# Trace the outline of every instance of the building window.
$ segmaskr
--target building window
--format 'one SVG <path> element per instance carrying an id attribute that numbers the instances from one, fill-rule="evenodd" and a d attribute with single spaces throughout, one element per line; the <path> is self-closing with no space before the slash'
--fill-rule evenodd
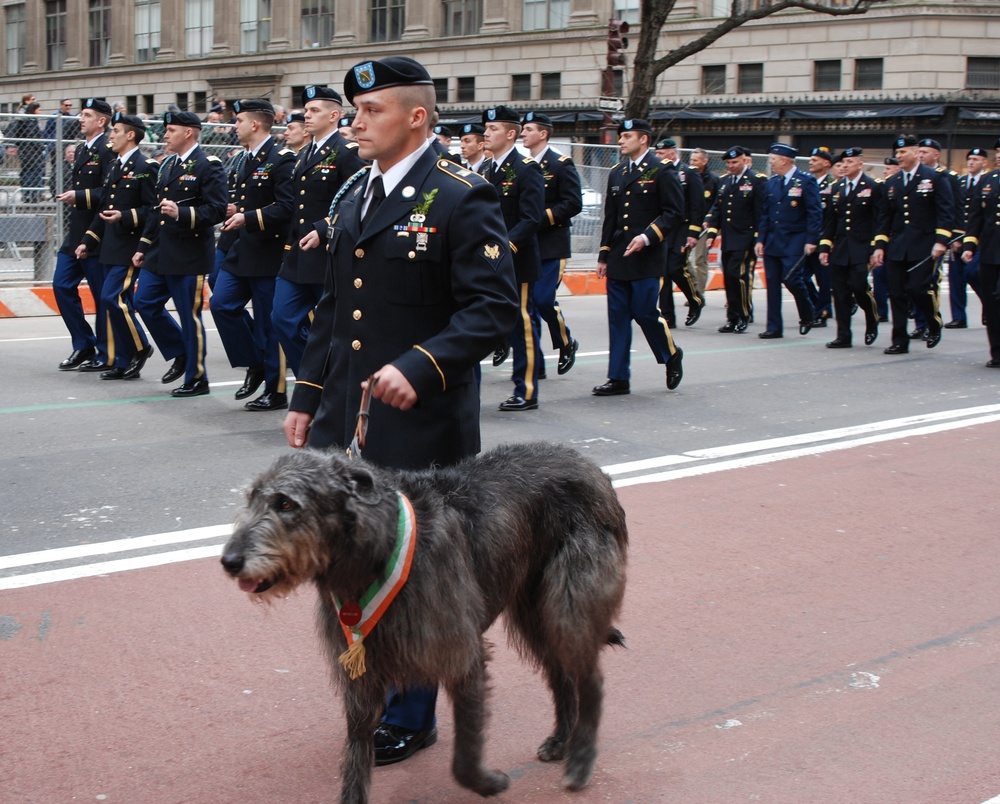
<path id="1" fill-rule="evenodd" d="M 185 0 L 185 52 L 188 57 L 198 57 L 210 54 L 213 46 L 213 36 L 214 0 Z"/>
<path id="2" fill-rule="evenodd" d="M 731 0 L 712 0 L 711 9 L 711 15 L 713 18 L 726 17 L 730 16 L 731 12 Z"/>
<path id="3" fill-rule="evenodd" d="M 110 55 L 111 35 L 111 0 L 89 0 L 88 22 L 89 36 L 89 66 L 103 66 L 107 61 Z"/>
<path id="4" fill-rule="evenodd" d="M 976 57 L 968 57 L 967 64 L 967 70 L 966 87 L 970 89 L 1000 89 L 1000 58 Z"/>
<path id="5" fill-rule="evenodd" d="M 241 53 L 246 54 L 251 53 L 264 52 L 270 39 L 271 21 L 271 0 L 240 0 L 240 33 Z"/>
<path id="6" fill-rule="evenodd" d="M 482 12 L 482 0 L 444 0 L 444 36 L 448 37 L 478 34 L 480 28 Z"/>
<path id="7" fill-rule="evenodd" d="M 726 88 L 726 65 L 706 65 L 702 67 L 702 87 L 701 94 L 706 95 L 714 95 L 725 94 Z"/>
<path id="8" fill-rule="evenodd" d="M 742 94 L 755 94 L 763 92 L 763 63 L 738 64 L 738 92 Z"/>
<path id="9" fill-rule="evenodd" d="M 557 100 L 561 98 L 561 73 L 542 73 L 541 78 L 541 98 L 546 99 Z"/>
<path id="10" fill-rule="evenodd" d="M 433 83 L 435 91 L 435 95 L 436 103 L 440 104 L 449 102 L 449 78 L 433 78 Z"/>
<path id="11" fill-rule="evenodd" d="M 175 105 L 182 111 L 188 111 L 188 92 L 179 92 L 175 94 Z"/>
<path id="12" fill-rule="evenodd" d="M 67 30 L 67 19 L 66 0 L 46 0 L 46 58 L 47 70 L 57 70 L 62 69 L 66 56 Z"/>
<path id="13" fill-rule="evenodd" d="M 20 73 L 25 61 L 25 42 L 26 26 L 25 19 L 25 4 L 20 4 L 6 7 L 5 12 L 6 34 L 6 73 L 12 75 Z"/>
<path id="14" fill-rule="evenodd" d="M 570 11 L 570 0 L 524 0 L 523 13 L 523 30 L 560 29 L 568 27 Z"/>
<path id="15" fill-rule="evenodd" d="M 146 63 L 154 61 L 160 46 L 161 20 L 161 7 L 160 0 L 135 0 L 135 39 L 136 63 Z"/>
<path id="16" fill-rule="evenodd" d="M 457 80 L 457 102 L 475 102 L 475 77 L 459 77 Z"/>
<path id="17" fill-rule="evenodd" d="M 814 62 L 814 91 L 839 91 L 841 88 L 841 60 L 824 60 Z"/>
<path id="18" fill-rule="evenodd" d="M 881 90 L 883 86 L 883 59 L 879 58 L 855 59 L 854 90 Z"/>
<path id="19" fill-rule="evenodd" d="M 531 74 L 517 74 L 511 76 L 512 80 L 511 93 L 511 99 L 515 101 L 523 101 L 531 99 Z"/>
<path id="20" fill-rule="evenodd" d="M 614 0 L 613 9 L 613 17 L 629 23 L 631 25 L 638 25 L 640 22 L 640 5 L 639 0 Z"/>
<path id="21" fill-rule="evenodd" d="M 143 98 L 143 108 L 141 111 L 147 114 L 153 114 L 155 110 L 155 96 L 152 94 L 146 94 L 142 96 Z"/>
<path id="22" fill-rule="evenodd" d="M 194 91 L 194 106 L 193 111 L 200 113 L 207 113 L 209 108 L 208 101 L 207 92 L 203 91 Z"/>
<path id="23" fill-rule="evenodd" d="M 331 43 L 335 32 L 335 18 L 333 0 L 302 0 L 301 16 L 302 14 L 301 28 L 302 44 L 304 48 L 328 47 Z"/>
<path id="24" fill-rule="evenodd" d="M 371 11 L 370 42 L 377 42 L 392 41 L 400 39 L 405 25 L 405 0 L 371 0 Z"/>

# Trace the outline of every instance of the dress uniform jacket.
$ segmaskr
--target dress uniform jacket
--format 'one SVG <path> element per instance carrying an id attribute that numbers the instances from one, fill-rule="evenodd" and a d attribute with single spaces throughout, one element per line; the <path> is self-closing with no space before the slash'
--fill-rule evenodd
<path id="1" fill-rule="evenodd" d="M 229 250 L 222 267 L 234 276 L 249 277 L 273 277 L 277 275 L 283 255 L 292 214 L 293 194 L 292 172 L 295 164 L 295 153 L 271 138 L 262 145 L 255 156 L 247 152 L 239 165 L 236 175 L 237 182 L 235 203 L 238 212 L 244 213 L 245 225 L 238 232 L 234 245 Z"/>
<path id="2" fill-rule="evenodd" d="M 711 209 L 717 196 L 721 179 L 709 170 L 707 169 L 703 171 L 695 171 L 701 179 L 704 191 L 704 203 L 706 212 Z"/>
<path id="3" fill-rule="evenodd" d="M 361 397 L 360 383 L 389 362 L 399 369 L 417 392 L 419 403 L 406 412 L 372 400 L 365 457 L 379 464 L 405 468 L 450 463 L 479 451 L 479 392 L 474 370 L 479 360 L 515 327 L 518 307 L 510 249 L 493 188 L 481 178 L 427 148 L 362 228 L 361 219 L 368 169 L 347 187 L 335 205 L 328 238 L 332 267 L 311 328 L 290 407 L 314 415 L 309 445 L 346 447 L 352 439 Z"/>
<path id="4" fill-rule="evenodd" d="M 680 247 L 685 249 L 687 236 L 697 238 L 701 235 L 704 220 L 707 209 L 705 199 L 704 185 L 700 173 L 696 170 L 682 163 L 677 164 L 678 177 L 682 185 L 684 197 L 684 214 L 685 226 L 680 234 Z"/>
<path id="5" fill-rule="evenodd" d="M 816 180 L 821 200 L 822 211 L 825 213 L 833 194 L 833 187 L 839 182 L 832 172 L 828 172 L 821 180 Z"/>
<path id="6" fill-rule="evenodd" d="M 884 184 L 862 172 L 859 176 L 857 185 L 853 192 L 849 192 L 851 182 L 845 177 L 835 184 L 824 212 L 824 229 L 818 252 L 830 254 L 830 264 L 843 266 L 867 264 L 874 249 L 874 237 L 885 227 L 882 219 L 885 214 Z"/>
<path id="7" fill-rule="evenodd" d="M 762 212 L 766 177 L 747 169 L 737 177 L 727 174 L 719 179 L 718 192 L 715 201 L 706 218 L 705 227 L 709 237 L 721 236 L 721 248 L 725 251 L 748 251 L 752 249 L 757 237 L 758 228 Z"/>
<path id="8" fill-rule="evenodd" d="M 571 256 L 571 220 L 582 211 L 581 181 L 577 170 L 570 156 L 561 154 L 548 147 L 537 159 L 545 183 L 544 212 L 537 237 L 542 261 L 565 259 Z"/>
<path id="9" fill-rule="evenodd" d="M 431 143 L 431 147 L 439 157 L 461 164 L 461 156 L 454 154 L 435 137 Z"/>
<path id="10" fill-rule="evenodd" d="M 609 175 L 600 250 L 598 260 L 607 264 L 607 276 L 612 279 L 627 280 L 661 277 L 665 274 L 667 242 L 675 239 L 679 230 L 683 233 L 684 207 L 683 191 L 674 163 L 660 160 L 649 150 L 638 163 L 638 170 L 631 170 L 631 161 L 626 159 L 612 167 Z M 625 258 L 624 253 L 631 239 L 644 233 L 649 241 L 649 246 Z"/>
<path id="11" fill-rule="evenodd" d="M 279 274 L 282 278 L 295 283 L 321 285 L 325 281 L 327 270 L 327 255 L 325 249 L 313 249 L 303 252 L 296 246 L 299 241 L 314 230 L 318 232 L 322 239 L 326 238 L 330 205 L 340 187 L 359 170 L 365 166 L 365 162 L 358 156 L 357 143 L 346 140 L 339 132 L 334 132 L 317 152 L 309 156 L 309 144 L 299 153 L 292 174 L 294 204 L 288 240 L 285 246 L 283 263 Z"/>
<path id="12" fill-rule="evenodd" d="M 959 178 L 959 191 L 956 196 L 957 204 L 957 221 L 953 236 L 967 232 L 970 214 L 973 204 L 978 203 L 983 179 L 988 175 L 985 171 L 980 173 L 977 181 L 974 185 L 970 185 L 970 173 Z"/>
<path id="13" fill-rule="evenodd" d="M 977 183 L 974 203 L 970 204 L 963 249 L 979 253 L 981 263 L 1000 265 L 1000 169 L 987 173 L 982 173 Z"/>
<path id="14" fill-rule="evenodd" d="M 516 149 L 511 149 L 500 166 L 491 160 L 484 174 L 493 185 L 499 198 L 502 217 L 507 228 L 510 250 L 512 254 L 517 283 L 533 282 L 538 278 L 541 260 L 537 236 L 544 212 L 544 202 L 545 187 L 541 169 L 533 159 L 521 156 Z"/>
<path id="15" fill-rule="evenodd" d="M 823 226 L 823 215 L 819 187 L 811 175 L 795 168 L 786 184 L 786 177 L 776 174 L 767 180 L 759 229 L 758 241 L 764 244 L 765 254 L 773 256 L 797 256 L 803 254 L 805 245 L 819 243 Z"/>
<path id="16" fill-rule="evenodd" d="M 214 226 L 225 218 L 228 195 L 225 172 L 221 162 L 216 156 L 209 156 L 197 146 L 183 163 L 175 156 L 161 165 L 156 188 L 156 206 L 163 200 L 174 200 L 179 206 L 179 214 L 176 220 L 164 214 L 154 205 L 137 249 L 146 256 L 142 268 L 160 275 L 196 276 L 210 274 L 214 260 Z"/>
<path id="17" fill-rule="evenodd" d="M 74 199 L 70 211 L 67 232 L 59 250 L 72 254 L 83 239 L 102 203 L 105 183 L 114 161 L 117 157 L 108 144 L 107 136 L 102 132 L 88 149 L 86 143 L 77 146 L 70 187 L 74 192 Z"/>
<path id="18" fill-rule="evenodd" d="M 97 214 L 82 240 L 91 254 L 98 254 L 101 263 L 113 266 L 127 266 L 131 264 L 148 217 L 155 202 L 158 165 L 155 161 L 149 160 L 137 149 L 129 157 L 123 168 L 117 157 L 113 163 L 103 193 L 104 200 L 99 210 L 119 210 L 122 214 L 121 220 L 109 224 Z"/>
<path id="19" fill-rule="evenodd" d="M 949 242 L 955 223 L 956 208 L 950 180 L 946 174 L 924 165 L 918 165 L 908 186 L 904 186 L 904 171 L 900 171 L 885 181 L 886 213 L 881 231 L 875 236 L 876 248 L 885 248 L 887 259 L 895 261 L 919 261 L 929 256 L 935 243 L 945 245 Z"/>

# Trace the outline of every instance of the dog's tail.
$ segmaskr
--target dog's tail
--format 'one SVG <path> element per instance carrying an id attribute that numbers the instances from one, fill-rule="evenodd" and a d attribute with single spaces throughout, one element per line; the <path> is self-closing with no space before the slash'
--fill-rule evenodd
<path id="1" fill-rule="evenodd" d="M 627 649 L 628 645 L 625 637 L 619 629 L 611 627 L 607 637 L 607 644 L 613 646 L 625 648 Z"/>

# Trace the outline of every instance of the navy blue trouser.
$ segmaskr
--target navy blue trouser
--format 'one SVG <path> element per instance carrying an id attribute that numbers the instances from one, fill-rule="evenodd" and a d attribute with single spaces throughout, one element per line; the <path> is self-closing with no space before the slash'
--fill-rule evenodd
<path id="1" fill-rule="evenodd" d="M 294 373 L 298 373 L 312 320 L 312 313 L 321 298 L 324 289 L 322 284 L 301 284 L 287 280 L 279 276 L 276 280 L 274 294 L 271 320 L 288 365 Z"/>
<path id="2" fill-rule="evenodd" d="M 135 295 L 134 306 L 148 329 L 162 356 L 169 361 L 183 355 L 186 359 L 186 368 L 184 384 L 190 384 L 197 380 L 207 379 L 206 359 L 206 336 L 202 318 L 202 311 L 205 275 L 192 276 L 160 275 L 142 270 Z M 166 304 L 169 299 L 173 300 L 180 322 L 180 326 L 166 310 Z"/>
<path id="3" fill-rule="evenodd" d="M 560 349 L 569 345 L 572 339 L 570 330 L 564 319 L 562 311 L 556 296 L 557 290 L 562 278 L 566 263 L 566 259 L 543 260 L 539 279 L 531 285 L 532 305 L 536 318 L 541 320 L 537 323 L 540 336 L 542 321 L 548 328 L 553 348 Z M 536 361 L 540 373 L 544 368 L 544 355 L 539 336 L 536 340 Z"/>
<path id="4" fill-rule="evenodd" d="M 967 321 L 967 287 L 971 287 L 981 300 L 983 297 L 979 273 L 980 255 L 976 251 L 971 262 L 967 264 L 962 261 L 959 254 L 952 253 L 949 264 L 949 285 L 950 307 L 952 320 L 959 321 Z"/>
<path id="5" fill-rule="evenodd" d="M 105 278 L 101 293 L 101 301 L 109 322 L 114 341 L 115 365 L 125 366 L 138 351 L 149 346 L 145 331 L 139 322 L 134 307 L 134 286 L 140 270 L 131 265 L 125 266 L 106 266 Z"/>
<path id="6" fill-rule="evenodd" d="M 95 256 L 80 260 L 73 254 L 59 250 L 52 284 L 55 300 L 61 316 L 71 336 L 73 351 L 96 347 L 98 362 L 109 363 L 109 349 L 107 323 L 100 299 L 103 286 L 105 269 Z M 84 279 L 88 282 L 96 309 L 95 326 L 93 330 L 87 321 L 78 287 Z"/>
<path id="7" fill-rule="evenodd" d="M 518 322 L 510 336 L 510 340 L 513 362 L 514 395 L 530 401 L 538 398 L 538 377 L 539 367 L 536 355 L 540 329 L 537 315 L 533 314 L 531 283 L 521 283 L 519 287 L 520 311 Z"/>
<path id="8" fill-rule="evenodd" d="M 642 331 L 657 362 L 663 365 L 676 351 L 669 328 L 659 309 L 658 299 L 661 285 L 664 280 L 659 278 L 648 278 L 633 280 L 618 280 L 608 277 L 607 282 L 607 297 L 610 350 L 608 379 L 626 381 L 630 379 L 630 353 L 632 337 L 632 321 L 636 322 Z"/>
<path id="9" fill-rule="evenodd" d="M 786 287 L 794 297 L 800 321 L 813 322 L 815 314 L 806 290 L 801 263 L 784 282 L 783 278 L 801 258 L 801 255 L 781 256 L 768 255 L 765 250 L 764 264 L 767 287 L 767 319 L 766 332 L 783 333 L 782 300 L 782 286 Z"/>
<path id="10" fill-rule="evenodd" d="M 214 320 L 231 366 L 247 368 L 263 366 L 265 371 L 265 393 L 285 392 L 284 368 L 276 331 L 272 323 L 272 309 L 275 287 L 275 277 L 239 277 L 223 268 L 218 272 L 210 304 Z M 247 320 L 247 305 L 252 302 L 254 312 L 252 326 Z"/>

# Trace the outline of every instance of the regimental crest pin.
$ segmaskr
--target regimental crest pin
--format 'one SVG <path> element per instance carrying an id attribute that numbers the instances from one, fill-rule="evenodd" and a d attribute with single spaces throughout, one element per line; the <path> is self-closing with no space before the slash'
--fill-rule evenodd
<path id="1" fill-rule="evenodd" d="M 403 198 L 408 199 L 413 198 L 416 192 L 415 187 L 407 186 L 402 189 L 401 194 Z"/>
<path id="2" fill-rule="evenodd" d="M 496 110 L 494 109 L 489 109 L 487 112 L 487 118 L 491 121 L 495 121 L 496 117 Z"/>
<path id="3" fill-rule="evenodd" d="M 365 89 L 369 89 L 375 84 L 375 77 L 373 63 L 370 61 L 354 67 L 354 74 L 360 88 Z"/>
<path id="4" fill-rule="evenodd" d="M 626 130 L 632 130 L 633 128 L 633 120 L 629 119 L 623 121 L 623 128 Z"/>
<path id="5" fill-rule="evenodd" d="M 316 95 L 316 86 L 309 86 L 306 90 L 306 96 L 310 99 L 314 99 Z"/>

